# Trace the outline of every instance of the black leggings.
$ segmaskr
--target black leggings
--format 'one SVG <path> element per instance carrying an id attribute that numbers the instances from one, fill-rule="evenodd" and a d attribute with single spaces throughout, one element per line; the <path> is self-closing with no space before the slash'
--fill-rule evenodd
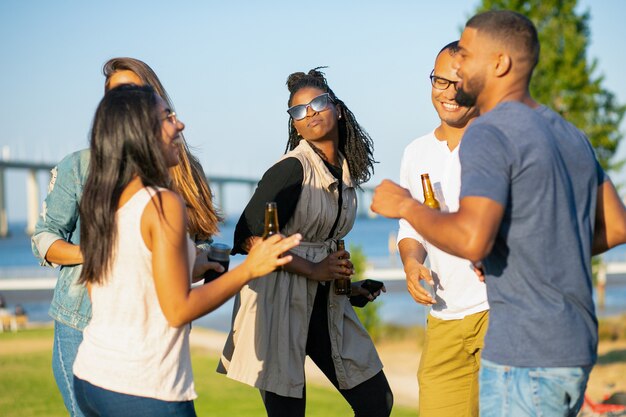
<path id="1" fill-rule="evenodd" d="M 309 326 L 306 353 L 337 389 L 350 405 L 355 413 L 355 417 L 386 417 L 390 415 L 393 403 L 393 395 L 383 371 L 351 389 L 339 389 L 338 383 L 331 355 L 331 345 L 328 330 L 327 304 L 328 292 L 330 285 L 326 286 L 319 284 Z M 262 396 L 268 417 L 304 417 L 306 404 L 306 387 L 304 387 L 302 398 L 285 397 L 268 391 L 260 391 Z"/>

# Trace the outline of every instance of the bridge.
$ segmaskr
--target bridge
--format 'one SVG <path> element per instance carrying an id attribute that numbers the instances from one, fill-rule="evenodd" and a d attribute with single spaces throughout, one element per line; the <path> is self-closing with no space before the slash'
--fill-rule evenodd
<path id="1" fill-rule="evenodd" d="M 52 163 L 5 160 L 0 160 L 0 238 L 6 237 L 8 233 L 8 222 L 6 188 L 6 177 L 5 173 L 9 170 L 25 171 L 27 175 L 25 185 L 27 204 L 26 216 L 27 224 L 25 232 L 29 234 L 33 233 L 42 206 L 40 184 L 37 176 L 42 172 L 49 173 L 56 164 Z M 226 176 L 208 175 L 207 179 L 215 196 L 217 206 L 226 214 L 226 195 L 231 186 L 248 187 L 248 192 L 251 197 L 258 183 L 258 179 L 243 178 Z M 364 187 L 359 192 L 359 215 L 369 215 L 369 203 L 373 187 Z"/>

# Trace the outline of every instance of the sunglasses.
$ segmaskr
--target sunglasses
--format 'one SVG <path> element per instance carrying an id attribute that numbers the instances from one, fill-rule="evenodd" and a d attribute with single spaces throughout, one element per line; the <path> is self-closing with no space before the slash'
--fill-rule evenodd
<path id="1" fill-rule="evenodd" d="M 305 118 L 307 114 L 307 108 L 309 107 L 315 112 L 320 112 L 326 109 L 331 101 L 332 103 L 333 100 L 328 93 L 323 93 L 312 100 L 307 104 L 303 104 L 290 107 L 287 111 L 293 120 L 299 121 Z"/>

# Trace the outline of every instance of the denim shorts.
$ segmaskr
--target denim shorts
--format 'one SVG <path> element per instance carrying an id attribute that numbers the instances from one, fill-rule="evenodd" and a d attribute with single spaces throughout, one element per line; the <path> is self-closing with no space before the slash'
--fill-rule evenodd
<path id="1" fill-rule="evenodd" d="M 95 386 L 88 382 L 80 379 L 74 376 L 74 388 L 77 402 L 85 416 L 92 417 L 196 417 L 194 405 L 193 401 L 165 401 L 156 399 L 124 394 L 111 391 Z"/>
<path id="2" fill-rule="evenodd" d="M 582 405 L 585 391 L 591 367 L 573 367 L 537 368 L 515 367 L 500 365 L 483 359 L 479 373 L 480 395 L 480 417 L 540 417 L 544 416 L 555 417 L 575 417 Z"/>

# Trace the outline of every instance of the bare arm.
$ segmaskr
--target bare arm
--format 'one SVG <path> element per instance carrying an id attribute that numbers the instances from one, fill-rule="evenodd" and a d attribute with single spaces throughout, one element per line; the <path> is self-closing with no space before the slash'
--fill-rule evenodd
<path id="1" fill-rule="evenodd" d="M 64 240 L 59 239 L 52 244 L 45 255 L 45 259 L 49 262 L 60 265 L 77 265 L 83 263 L 83 258 L 79 246 L 70 243 Z"/>
<path id="2" fill-rule="evenodd" d="M 621 244 L 626 243 L 626 209 L 610 179 L 608 179 L 598 187 L 597 200 L 596 217 L 593 242 L 592 247 L 592 254 L 596 255 L 604 252 L 611 248 Z"/>
<path id="3" fill-rule="evenodd" d="M 281 253 L 286 252 L 299 243 L 300 235 L 295 235 L 287 238 L 277 235 L 254 245 L 245 261 L 240 265 L 208 284 L 191 289 L 189 282 L 190 267 L 187 254 L 186 213 L 184 204 L 180 197 L 172 192 L 162 192 L 163 213 L 159 214 L 154 204 L 148 204 L 142 218 L 142 235 L 152 253 L 152 265 L 156 290 L 161 308 L 169 324 L 174 327 L 179 327 L 217 308 L 240 290 L 246 283 L 255 278 L 267 274 L 276 268 L 291 261 L 291 256 L 279 257 Z"/>
<path id="4" fill-rule="evenodd" d="M 423 265 L 426 258 L 427 254 L 423 246 L 416 240 L 409 238 L 405 238 L 400 241 L 398 245 L 399 251 L 406 275 L 407 289 L 409 293 L 416 302 L 425 305 L 431 305 L 436 303 L 436 301 L 427 290 L 420 285 L 420 280 L 424 280 L 432 286 L 434 283 L 429 269 Z"/>
<path id="5" fill-rule="evenodd" d="M 453 255 L 464 258 L 476 263 L 482 260 L 492 249 L 505 210 L 499 203 L 484 197 L 465 197 L 461 199 L 458 212 L 452 213 L 444 213 L 428 208 L 412 198 L 409 191 L 388 180 L 384 180 L 375 190 L 371 207 L 373 211 L 386 217 L 397 218 L 403 218 L 409 222 L 413 228 L 432 244 Z"/>
<path id="6" fill-rule="evenodd" d="M 353 265 L 349 259 L 350 254 L 346 251 L 338 251 L 328 255 L 328 256 L 318 263 L 312 262 L 292 253 L 290 254 L 293 258 L 291 262 L 283 267 L 286 271 L 300 275 L 312 280 L 319 281 L 327 281 L 336 279 L 349 278 L 354 274 Z M 261 241 L 260 237 L 251 237 L 246 240 L 243 246 L 245 250 L 249 250 L 253 243 Z"/>

